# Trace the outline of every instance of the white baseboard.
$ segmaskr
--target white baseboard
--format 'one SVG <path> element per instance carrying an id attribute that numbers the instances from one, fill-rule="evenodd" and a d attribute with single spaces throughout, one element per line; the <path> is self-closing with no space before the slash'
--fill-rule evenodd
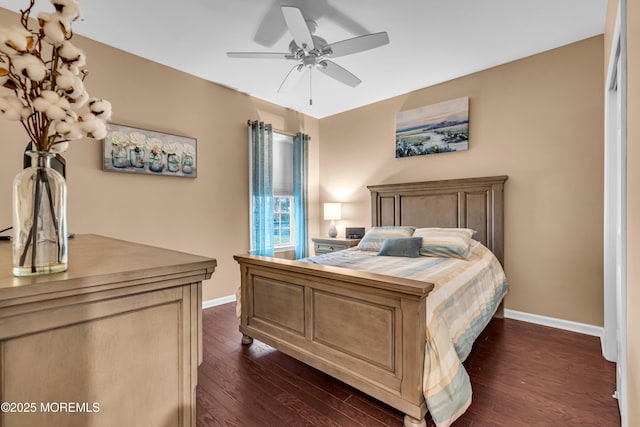
<path id="1" fill-rule="evenodd" d="M 221 297 L 219 298 L 206 301 L 203 301 L 202 308 L 205 309 L 236 301 L 236 295 L 228 295 L 230 296 Z"/>
<path id="2" fill-rule="evenodd" d="M 603 328 L 587 324 L 549 317 L 538 315 L 508 309 L 504 309 L 504 317 L 507 318 L 555 328 L 584 334 L 601 338 L 603 333 Z"/>

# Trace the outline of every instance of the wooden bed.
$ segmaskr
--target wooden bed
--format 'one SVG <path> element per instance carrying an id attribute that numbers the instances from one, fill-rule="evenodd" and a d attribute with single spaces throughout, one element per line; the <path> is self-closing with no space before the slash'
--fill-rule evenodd
<path id="1" fill-rule="evenodd" d="M 236 255 L 235 259 L 241 266 L 241 330 L 244 344 L 249 344 L 255 338 L 340 380 L 405 413 L 404 425 L 408 427 L 426 426 L 425 417 L 427 410 L 422 390 L 426 326 L 426 299 L 433 286 L 429 283 L 339 268 L 250 255 Z M 411 225 L 417 227 L 467 227 L 478 231 L 474 237 L 494 252 L 499 261 L 503 264 L 503 189 L 507 176 L 371 186 L 372 226 L 397 225 Z"/>

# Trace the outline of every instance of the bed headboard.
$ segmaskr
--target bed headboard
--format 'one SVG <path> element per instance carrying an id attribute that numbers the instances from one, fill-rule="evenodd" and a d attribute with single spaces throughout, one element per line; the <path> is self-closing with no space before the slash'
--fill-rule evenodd
<path id="1" fill-rule="evenodd" d="M 477 231 L 473 238 L 480 241 L 494 253 L 500 262 L 504 265 L 504 207 L 503 188 L 508 176 L 497 176 L 493 177 L 473 178 L 412 183 L 373 185 L 367 187 L 371 193 L 372 215 L 372 226 L 391 226 L 408 225 L 418 227 L 453 227 L 470 228 Z"/>

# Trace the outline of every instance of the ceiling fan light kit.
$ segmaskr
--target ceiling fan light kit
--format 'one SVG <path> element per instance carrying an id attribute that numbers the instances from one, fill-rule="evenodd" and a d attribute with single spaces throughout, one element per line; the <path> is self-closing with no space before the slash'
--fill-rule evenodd
<path id="1" fill-rule="evenodd" d="M 310 105 L 312 104 L 311 93 L 311 69 L 316 69 L 326 75 L 350 87 L 356 87 L 362 82 L 359 78 L 344 68 L 329 59 L 352 54 L 368 50 L 388 44 L 389 40 L 387 32 L 372 33 L 329 44 L 322 38 L 313 34 L 318 26 L 315 22 L 305 20 L 300 9 L 290 6 L 281 6 L 282 12 L 287 26 L 293 38 L 289 45 L 289 52 L 285 53 L 259 52 L 227 52 L 227 56 L 233 58 L 264 59 L 280 59 L 293 60 L 299 62 L 287 74 L 278 88 L 278 92 L 284 91 L 292 87 L 300 78 L 305 68 L 310 69 Z"/>

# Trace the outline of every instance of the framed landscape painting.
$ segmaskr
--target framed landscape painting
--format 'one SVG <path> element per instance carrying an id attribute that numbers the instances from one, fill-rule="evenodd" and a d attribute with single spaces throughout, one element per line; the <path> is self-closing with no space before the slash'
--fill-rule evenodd
<path id="1" fill-rule="evenodd" d="M 460 98 L 397 113 L 396 118 L 396 158 L 400 158 L 466 150 L 468 149 L 468 128 L 469 124 L 468 115 L 469 97 Z"/>
<path id="2" fill-rule="evenodd" d="M 107 128 L 107 134 L 103 143 L 103 170 L 109 171 L 197 178 L 197 139 L 127 126 L 108 123 Z"/>

